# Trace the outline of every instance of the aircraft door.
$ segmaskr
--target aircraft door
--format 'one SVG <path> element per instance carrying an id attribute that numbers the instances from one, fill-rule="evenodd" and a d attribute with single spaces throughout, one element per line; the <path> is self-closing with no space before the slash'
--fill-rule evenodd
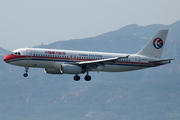
<path id="1" fill-rule="evenodd" d="M 141 61 L 140 62 L 140 57 L 138 56 L 135 57 L 136 65 L 139 65 Z"/>
<path id="2" fill-rule="evenodd" d="M 32 50 L 28 49 L 26 51 L 26 57 L 27 59 L 31 59 L 32 57 Z"/>

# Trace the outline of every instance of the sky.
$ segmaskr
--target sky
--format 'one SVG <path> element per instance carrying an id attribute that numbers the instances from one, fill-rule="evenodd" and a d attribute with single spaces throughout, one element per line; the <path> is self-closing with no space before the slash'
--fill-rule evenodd
<path id="1" fill-rule="evenodd" d="M 0 47 L 8 50 L 12 50 L 20 48 L 33 47 L 36 45 L 47 44 L 57 41 L 75 39 L 80 39 L 84 38 L 93 37 L 105 33 L 119 29 L 127 25 L 136 24 L 140 26 L 144 26 L 152 24 L 161 24 L 168 25 L 180 20 L 180 14 L 179 16 L 180 8 L 180 0 L 0 0 Z"/>

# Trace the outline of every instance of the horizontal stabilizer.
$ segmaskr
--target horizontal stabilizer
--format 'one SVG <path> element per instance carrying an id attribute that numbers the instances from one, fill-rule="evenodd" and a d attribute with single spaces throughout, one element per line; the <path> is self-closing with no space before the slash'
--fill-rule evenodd
<path id="1" fill-rule="evenodd" d="M 159 63 L 166 62 L 170 63 L 171 60 L 175 60 L 173 59 L 162 59 L 160 60 L 149 60 L 149 63 Z"/>

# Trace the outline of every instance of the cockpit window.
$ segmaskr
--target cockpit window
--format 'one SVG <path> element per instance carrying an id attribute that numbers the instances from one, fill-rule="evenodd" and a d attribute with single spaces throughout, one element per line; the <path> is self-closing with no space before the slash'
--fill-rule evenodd
<path id="1" fill-rule="evenodd" d="M 12 53 L 10 54 L 12 55 L 21 55 L 20 52 L 14 52 Z"/>

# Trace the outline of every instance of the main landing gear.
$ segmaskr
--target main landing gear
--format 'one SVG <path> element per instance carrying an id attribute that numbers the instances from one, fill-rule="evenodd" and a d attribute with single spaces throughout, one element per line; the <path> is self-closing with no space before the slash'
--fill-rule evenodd
<path id="1" fill-rule="evenodd" d="M 75 75 L 74 78 L 75 81 L 79 81 L 80 80 L 80 76 L 79 75 Z"/>
<path id="2" fill-rule="evenodd" d="M 90 81 L 91 80 L 91 76 L 89 74 L 88 76 L 88 72 L 87 75 L 83 78 L 87 81 Z M 76 81 L 79 81 L 80 80 L 80 76 L 76 74 L 74 77 L 75 82 Z"/>
<path id="3" fill-rule="evenodd" d="M 26 77 L 28 76 L 27 72 L 28 72 L 29 67 L 25 67 L 25 70 L 26 74 L 25 72 L 23 76 Z"/>
<path id="4" fill-rule="evenodd" d="M 90 81 L 91 80 L 91 76 L 89 75 L 87 75 L 83 78 L 87 81 Z"/>
<path id="5" fill-rule="evenodd" d="M 91 80 L 91 76 L 90 76 L 88 71 L 87 70 L 87 75 L 83 78 L 87 81 L 90 81 Z"/>

